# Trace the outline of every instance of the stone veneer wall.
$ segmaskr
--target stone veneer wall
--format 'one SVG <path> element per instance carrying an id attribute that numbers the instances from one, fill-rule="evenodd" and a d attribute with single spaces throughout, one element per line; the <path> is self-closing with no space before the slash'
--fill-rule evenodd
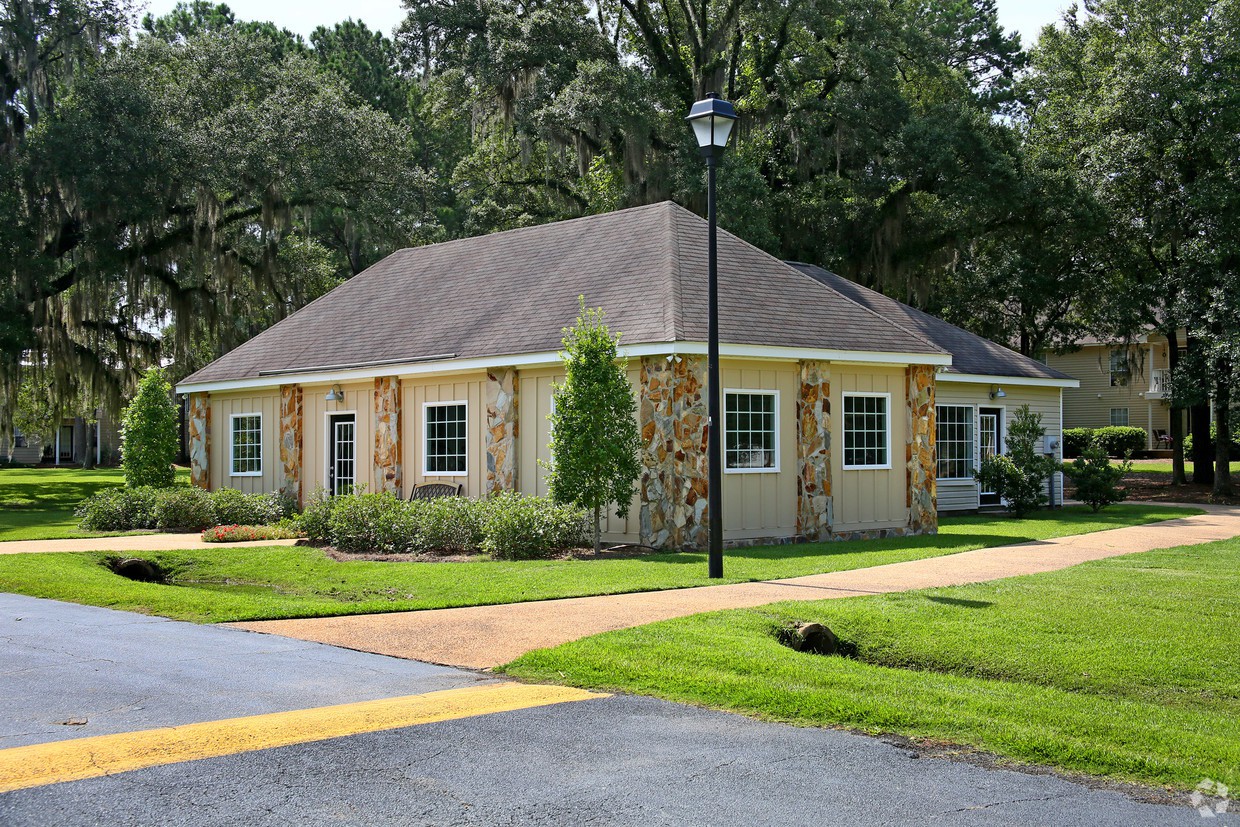
<path id="1" fill-rule="evenodd" d="M 304 418 L 303 390 L 300 385 L 282 385 L 280 389 L 280 438 L 279 449 L 282 472 L 280 491 L 284 496 L 294 499 L 300 504 L 302 500 L 303 448 Z"/>
<path id="2" fill-rule="evenodd" d="M 403 477 L 401 457 L 401 384 L 397 377 L 376 377 L 374 381 L 374 440 L 375 488 L 376 492 L 388 492 L 402 497 L 403 491 Z"/>
<path id="3" fill-rule="evenodd" d="M 191 393 L 187 426 L 188 432 L 188 449 L 191 471 L 191 483 L 195 486 L 205 489 L 210 487 L 209 463 L 211 413 L 208 393 Z"/>
<path id="4" fill-rule="evenodd" d="M 486 495 L 490 496 L 506 491 L 515 491 L 517 484 L 517 464 L 518 460 L 517 441 L 519 433 L 518 407 L 519 401 L 519 380 L 516 368 L 508 367 L 488 372 L 486 388 L 487 412 L 487 430 L 485 436 L 487 458 Z"/>
<path id="5" fill-rule="evenodd" d="M 937 497 L 935 440 L 936 436 L 935 407 L 935 367 L 923 365 L 910 365 L 906 370 L 908 397 L 908 420 L 906 449 L 907 493 L 910 533 L 937 533 Z"/>
<path id="6" fill-rule="evenodd" d="M 708 408 L 706 394 L 706 360 L 702 357 L 680 357 L 650 356 L 641 359 L 639 399 L 639 419 L 642 433 L 640 531 L 641 543 L 661 548 L 698 549 L 708 546 L 709 532 L 706 427 Z"/>
<path id="7" fill-rule="evenodd" d="M 807 541 L 816 541 L 830 538 L 833 518 L 831 479 L 831 441 L 830 368 L 828 363 L 817 361 L 801 361 L 799 365 L 799 393 L 797 401 L 797 533 Z"/>

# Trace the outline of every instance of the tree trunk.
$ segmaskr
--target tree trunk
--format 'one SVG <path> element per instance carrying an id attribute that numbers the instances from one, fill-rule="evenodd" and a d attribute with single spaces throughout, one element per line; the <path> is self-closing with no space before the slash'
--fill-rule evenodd
<path id="1" fill-rule="evenodd" d="M 1192 406 L 1190 411 L 1193 446 L 1192 456 L 1193 466 L 1192 483 L 1202 485 L 1211 485 L 1214 481 L 1213 465 L 1214 451 L 1210 434 L 1210 407 L 1209 403 Z"/>
<path id="2" fill-rule="evenodd" d="M 1225 359 L 1218 359 L 1215 366 L 1216 382 L 1214 399 L 1216 434 L 1214 448 L 1216 469 L 1213 484 L 1214 495 L 1230 496 L 1234 493 L 1231 485 L 1230 466 L 1230 439 L 1231 431 L 1229 417 L 1231 364 Z"/>
<path id="3" fill-rule="evenodd" d="M 1171 402 L 1169 434 L 1173 453 L 1173 468 L 1172 485 L 1183 485 L 1187 482 L 1183 444 L 1184 431 L 1183 422 L 1183 408 L 1176 406 L 1174 395 L 1171 395 Z M 1169 373 L 1173 378 L 1178 367 L 1179 360 L 1178 337 L 1177 332 L 1174 328 L 1164 332 L 1168 343 Z"/>
<path id="4" fill-rule="evenodd" d="M 601 505 L 596 505 L 594 511 L 594 551 L 596 557 L 601 553 Z"/>

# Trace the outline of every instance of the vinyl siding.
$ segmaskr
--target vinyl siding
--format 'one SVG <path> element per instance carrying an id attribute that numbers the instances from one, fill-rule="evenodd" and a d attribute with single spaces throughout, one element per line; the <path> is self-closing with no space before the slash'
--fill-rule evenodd
<path id="1" fill-rule="evenodd" d="M 1110 381 L 1110 346 L 1091 345 L 1069 354 L 1048 356 L 1048 365 L 1080 379 L 1080 387 L 1064 389 L 1064 419 L 1066 428 L 1096 428 L 1110 425 L 1111 408 L 1127 408 L 1129 412 L 1129 425 L 1146 429 L 1149 436 L 1156 430 L 1170 430 L 1170 408 L 1165 399 L 1157 400 L 1145 398 L 1150 389 L 1153 369 L 1166 369 L 1169 365 L 1165 341 L 1160 338 L 1153 343 L 1141 345 L 1142 359 L 1133 368 L 1129 384 L 1125 386 L 1111 386 Z M 1146 447 L 1153 447 L 1149 440 Z"/>

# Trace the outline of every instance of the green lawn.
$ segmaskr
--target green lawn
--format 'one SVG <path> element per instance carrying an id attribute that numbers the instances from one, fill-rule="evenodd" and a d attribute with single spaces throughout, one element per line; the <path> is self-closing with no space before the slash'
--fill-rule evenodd
<path id="1" fill-rule="evenodd" d="M 76 467 L 57 468 L 0 468 L 0 541 L 53 539 L 106 536 L 100 533 L 84 532 L 78 529 L 74 510 L 81 501 L 105 488 L 124 485 L 124 478 L 120 469 L 111 468 L 86 470 Z M 179 468 L 177 476 L 179 481 L 188 481 L 188 471 Z"/>
<path id="2" fill-rule="evenodd" d="M 1095 515 L 1083 507 L 1041 513 L 1022 521 L 988 515 L 945 519 L 939 535 L 885 540 L 759 547 L 726 552 L 726 581 L 708 581 L 704 554 L 658 554 L 633 559 L 450 563 L 336 562 L 316 549 L 284 547 L 211 549 L 143 554 L 168 570 L 172 585 L 139 584 L 114 575 L 105 567 L 106 553 L 0 555 L 0 590 L 204 622 L 336 615 L 518 602 L 565 597 L 630 592 L 787 577 L 858 568 L 956 553 L 978 548 L 1156 521 L 1201 512 L 1162 506 L 1120 505 Z"/>
<path id="3" fill-rule="evenodd" d="M 1169 460 L 1142 460 L 1134 461 L 1132 469 L 1135 472 L 1146 472 L 1171 474 L 1173 470 L 1173 462 Z M 1229 466 L 1232 474 L 1240 474 L 1240 461 L 1232 461 Z M 1185 461 L 1185 473 L 1191 475 L 1194 464 L 1190 461 Z"/>
<path id="4" fill-rule="evenodd" d="M 973 747 L 1022 761 L 1115 778 L 1190 789 L 1206 776 L 1240 789 L 1240 538 L 1227 541 L 1113 558 L 1052 573 L 970 586 L 711 613 L 600 635 L 522 657 L 500 671 L 523 679 L 639 693 L 802 725 L 844 727 Z M 821 621 L 858 648 L 857 659 L 798 653 L 777 643 L 774 631 L 795 621 Z"/>

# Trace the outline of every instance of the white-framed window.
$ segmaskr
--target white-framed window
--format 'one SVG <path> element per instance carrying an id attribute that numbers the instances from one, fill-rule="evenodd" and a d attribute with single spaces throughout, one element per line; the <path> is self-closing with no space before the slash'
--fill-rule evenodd
<path id="1" fill-rule="evenodd" d="M 726 473 L 773 473 L 779 471 L 778 447 L 778 395 L 776 391 L 762 391 L 724 389 L 724 468 Z"/>
<path id="2" fill-rule="evenodd" d="M 974 407 L 967 405 L 937 405 L 936 410 L 936 426 L 937 476 L 938 480 L 972 479 L 974 467 Z"/>
<path id="3" fill-rule="evenodd" d="M 260 476 L 262 472 L 262 413 L 244 413 L 230 415 L 230 476 Z"/>
<path id="4" fill-rule="evenodd" d="M 843 467 L 850 470 L 887 469 L 891 467 L 890 445 L 891 441 L 890 412 L 890 393 L 849 393 L 843 395 L 844 442 Z"/>
<path id="5" fill-rule="evenodd" d="M 1125 407 L 1121 408 L 1110 408 L 1110 426 L 1129 426 L 1129 409 Z"/>
<path id="6" fill-rule="evenodd" d="M 1113 349 L 1110 354 L 1110 385 L 1114 387 L 1128 386 L 1131 375 L 1131 368 L 1127 351 L 1123 349 Z"/>
<path id="7" fill-rule="evenodd" d="M 463 401 L 424 403 L 423 409 L 424 431 L 424 474 L 430 476 L 463 476 L 467 474 L 467 403 Z"/>

